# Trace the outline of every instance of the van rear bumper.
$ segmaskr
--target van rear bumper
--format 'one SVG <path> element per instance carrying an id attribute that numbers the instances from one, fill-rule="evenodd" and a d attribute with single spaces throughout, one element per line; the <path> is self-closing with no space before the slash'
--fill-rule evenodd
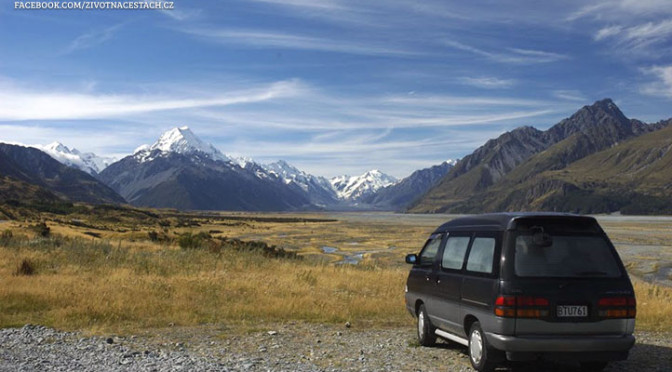
<path id="1" fill-rule="evenodd" d="M 554 353 L 611 352 L 627 352 L 631 349 L 635 342 L 635 337 L 632 335 L 602 335 L 598 336 L 594 335 L 558 336 L 510 336 L 486 332 L 485 333 L 488 343 L 496 349 L 508 352 Z"/>

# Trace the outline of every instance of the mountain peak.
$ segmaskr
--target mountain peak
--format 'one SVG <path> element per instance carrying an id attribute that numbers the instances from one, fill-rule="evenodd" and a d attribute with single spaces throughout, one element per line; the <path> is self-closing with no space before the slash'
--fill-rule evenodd
<path id="1" fill-rule="evenodd" d="M 601 100 L 597 101 L 589 107 L 593 109 L 597 109 L 608 113 L 614 116 L 619 117 L 624 117 L 624 115 L 621 111 L 619 107 L 614 103 L 612 99 L 606 98 Z"/>
<path id="2" fill-rule="evenodd" d="M 447 165 L 455 166 L 459 160 L 460 159 L 449 159 L 445 161 L 444 164 L 449 164 Z"/>
<path id="3" fill-rule="evenodd" d="M 366 196 L 372 194 L 381 188 L 397 183 L 397 179 L 375 169 L 368 171 L 361 175 L 352 177 L 346 176 L 334 177 L 330 181 L 336 191 L 339 198 L 344 199 L 359 200 Z"/>
<path id="4" fill-rule="evenodd" d="M 57 141 L 56 141 L 44 146 L 44 149 L 46 149 L 58 152 L 69 154 L 72 152 L 68 147 Z"/>
<path id="5" fill-rule="evenodd" d="M 207 144 L 201 140 L 190 130 L 188 126 L 184 126 L 170 129 L 162 134 L 158 140 L 151 148 L 160 150 L 163 152 L 176 152 L 180 153 L 198 151 L 209 153 L 213 150 L 212 145 Z"/>
<path id="6" fill-rule="evenodd" d="M 186 155 L 197 153 L 201 153 L 215 160 L 219 160 L 228 161 L 232 159 L 223 154 L 212 145 L 203 141 L 194 134 L 188 126 L 182 126 L 173 128 L 163 133 L 155 143 L 150 146 L 144 145 L 137 148 L 134 153 L 140 157 L 142 161 L 149 160 L 149 154 L 157 150 L 164 154 L 169 153 L 176 153 Z"/>
<path id="7" fill-rule="evenodd" d="M 38 149 L 52 157 L 54 159 L 65 165 L 77 168 L 93 175 L 99 173 L 109 165 L 113 163 L 115 159 L 111 157 L 102 157 L 90 152 L 83 153 L 75 148 L 71 148 L 57 141 L 56 141 L 46 145 L 34 145 L 30 146 Z"/>

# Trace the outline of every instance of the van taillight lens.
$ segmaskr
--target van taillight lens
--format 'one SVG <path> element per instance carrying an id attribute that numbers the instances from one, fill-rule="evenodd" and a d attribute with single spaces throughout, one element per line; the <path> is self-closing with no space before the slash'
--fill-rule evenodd
<path id="1" fill-rule="evenodd" d="M 599 309 L 598 312 L 600 317 L 605 318 L 636 318 L 636 301 L 635 297 L 609 297 L 599 299 L 598 304 Z"/>
<path id="2" fill-rule="evenodd" d="M 495 307 L 494 312 L 496 316 L 516 318 L 540 318 L 547 317 L 549 313 L 548 309 L 549 303 L 548 299 L 540 297 L 522 296 L 499 296 L 495 301 Z"/>

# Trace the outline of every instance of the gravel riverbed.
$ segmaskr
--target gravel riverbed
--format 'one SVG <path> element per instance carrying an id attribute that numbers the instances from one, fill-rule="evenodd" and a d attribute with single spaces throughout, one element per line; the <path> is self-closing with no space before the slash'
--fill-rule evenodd
<path id="1" fill-rule="evenodd" d="M 356 327 L 302 323 L 285 323 L 281 324 L 262 324 L 252 329 L 223 325 L 208 325 L 187 328 L 177 327 L 148 331 L 131 336 L 85 336 L 81 333 L 63 332 L 40 326 L 29 325 L 19 328 L 0 330 L 0 371 L 323 371 L 471 371 L 465 347 L 450 343 L 441 343 L 431 348 L 417 346 L 413 327 L 363 329 Z M 612 363 L 606 371 L 672 371 L 672 333 L 638 332 L 636 345 L 627 361 Z M 569 362 L 565 364 L 539 362 L 505 366 L 502 370 L 525 371 L 578 371 L 578 366 Z"/>

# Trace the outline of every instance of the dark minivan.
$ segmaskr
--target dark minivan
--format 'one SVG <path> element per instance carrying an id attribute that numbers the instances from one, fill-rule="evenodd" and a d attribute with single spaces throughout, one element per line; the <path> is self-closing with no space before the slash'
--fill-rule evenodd
<path id="1" fill-rule="evenodd" d="M 635 341 L 633 334 L 635 325 L 636 303 L 633 288 L 626 271 L 612 243 L 593 217 L 554 213 L 500 213 L 457 218 L 442 225 L 431 235 L 419 254 L 408 255 L 405 262 L 413 264 L 407 282 L 405 298 L 408 311 L 417 318 L 418 338 L 422 346 L 434 345 L 437 336 L 467 346 L 472 366 L 479 371 L 491 371 L 504 360 L 521 361 L 543 358 L 580 361 L 582 370 L 602 371 L 609 361 L 626 359 Z"/>

